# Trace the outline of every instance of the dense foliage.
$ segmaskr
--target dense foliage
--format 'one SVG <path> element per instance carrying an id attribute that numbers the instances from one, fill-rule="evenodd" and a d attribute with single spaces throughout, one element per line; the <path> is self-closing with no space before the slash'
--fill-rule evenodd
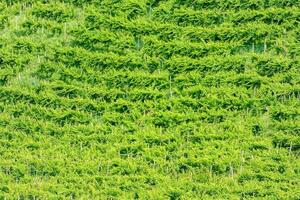
<path id="1" fill-rule="evenodd" d="M 300 56 L 300 0 L 294 0 L 132 0 L 1 0 L 0 8 L 0 199 L 227 199 L 300 199 Z"/>

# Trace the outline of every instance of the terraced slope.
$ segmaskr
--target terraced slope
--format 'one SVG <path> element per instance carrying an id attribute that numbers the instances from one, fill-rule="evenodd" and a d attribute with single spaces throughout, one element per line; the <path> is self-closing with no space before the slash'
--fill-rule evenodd
<path id="1" fill-rule="evenodd" d="M 230 199 L 299 199 L 300 195 L 300 100 L 300 4 L 299 0 L 254 0 L 250 1 L 234 0 L 82 0 L 51 1 L 47 0 L 3 0 L 0 6 L 0 199 Z"/>

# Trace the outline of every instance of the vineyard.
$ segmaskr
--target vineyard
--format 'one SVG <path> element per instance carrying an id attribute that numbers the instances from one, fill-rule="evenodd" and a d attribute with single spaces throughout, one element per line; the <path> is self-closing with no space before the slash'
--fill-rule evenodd
<path id="1" fill-rule="evenodd" d="M 16 199 L 20 200 L 65 199 L 135 199 L 172 200 L 187 199 L 279 199 L 300 200 L 300 0 L 111 0 L 0 0 L 0 200 Z"/>

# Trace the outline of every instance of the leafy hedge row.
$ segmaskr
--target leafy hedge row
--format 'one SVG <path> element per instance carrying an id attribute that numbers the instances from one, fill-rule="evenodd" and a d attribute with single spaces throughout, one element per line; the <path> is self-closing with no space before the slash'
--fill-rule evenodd
<path id="1" fill-rule="evenodd" d="M 225 9 L 238 9 L 236 10 L 243 9 L 263 9 L 271 7 L 278 7 L 283 8 L 295 6 L 295 7 L 299 6 L 299 1 L 295 0 L 288 0 L 284 1 L 274 0 L 255 0 L 251 1 L 233 0 L 211 0 L 207 1 L 203 0 L 188 0 L 180 1 L 182 0 L 177 0 L 174 2 L 174 6 L 181 6 L 183 5 L 191 7 L 194 9 L 210 9 L 215 8 L 227 10 Z"/>
<path id="2" fill-rule="evenodd" d="M 299 25 L 299 8 L 295 7 L 287 8 L 271 8 L 260 10 L 241 10 L 239 11 L 231 10 L 219 12 L 218 10 L 207 10 L 196 11 L 192 9 L 186 8 L 171 10 L 167 8 L 162 7 L 153 14 L 154 19 L 165 22 L 172 22 L 177 24 L 181 26 L 186 26 L 191 25 L 205 27 L 212 27 L 220 25 L 224 23 L 232 24 L 236 26 L 253 22 L 258 22 L 268 24 L 277 24 L 287 28 L 291 29 Z"/>
<path id="3" fill-rule="evenodd" d="M 240 73 L 244 72 L 246 67 L 255 66 L 257 72 L 263 76 L 271 76 L 282 71 L 287 71 L 292 68 L 297 68 L 298 60 L 293 60 L 281 57 L 277 59 L 267 54 L 265 55 L 250 54 L 238 55 L 232 55 L 221 57 L 217 55 L 213 55 L 197 59 L 194 59 L 187 57 L 174 56 L 166 60 L 155 57 L 148 57 L 144 58 L 140 57 L 138 53 L 132 53 L 122 56 L 111 53 L 93 53 L 77 47 L 75 48 L 66 48 L 56 49 L 53 53 L 53 55 L 48 55 L 51 59 L 55 58 L 57 61 L 69 66 L 83 66 L 90 67 L 94 69 L 103 70 L 113 69 L 120 70 L 127 70 L 142 69 L 150 71 L 161 70 L 166 70 L 173 74 L 197 70 L 200 72 L 214 72 L 231 70 Z"/>
<path id="4" fill-rule="evenodd" d="M 202 41 L 242 41 L 246 43 L 249 42 L 249 43 L 256 42 L 271 41 L 278 37 L 282 36 L 284 33 L 284 28 L 278 25 L 274 24 L 270 25 L 262 23 L 251 23 L 243 24 L 237 27 L 232 26 L 228 25 L 219 26 L 214 28 L 203 28 L 188 26 L 187 27 L 175 26 L 174 24 L 166 23 L 161 23 L 155 22 L 145 19 L 138 19 L 129 21 L 121 17 L 115 17 L 93 14 L 89 14 L 85 19 L 86 23 L 84 24 L 90 29 L 98 29 L 104 27 L 114 31 L 125 31 L 130 33 L 134 35 L 157 35 L 160 39 L 168 41 L 169 40 L 181 38 L 186 38 L 187 40 L 199 42 Z"/>

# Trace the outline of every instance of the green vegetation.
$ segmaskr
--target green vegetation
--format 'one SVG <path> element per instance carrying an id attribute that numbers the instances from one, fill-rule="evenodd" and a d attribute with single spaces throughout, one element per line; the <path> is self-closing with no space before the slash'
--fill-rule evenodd
<path id="1" fill-rule="evenodd" d="M 300 0 L 161 0 L 1 0 L 0 8 L 0 199 L 171 199 L 300 199 Z"/>

